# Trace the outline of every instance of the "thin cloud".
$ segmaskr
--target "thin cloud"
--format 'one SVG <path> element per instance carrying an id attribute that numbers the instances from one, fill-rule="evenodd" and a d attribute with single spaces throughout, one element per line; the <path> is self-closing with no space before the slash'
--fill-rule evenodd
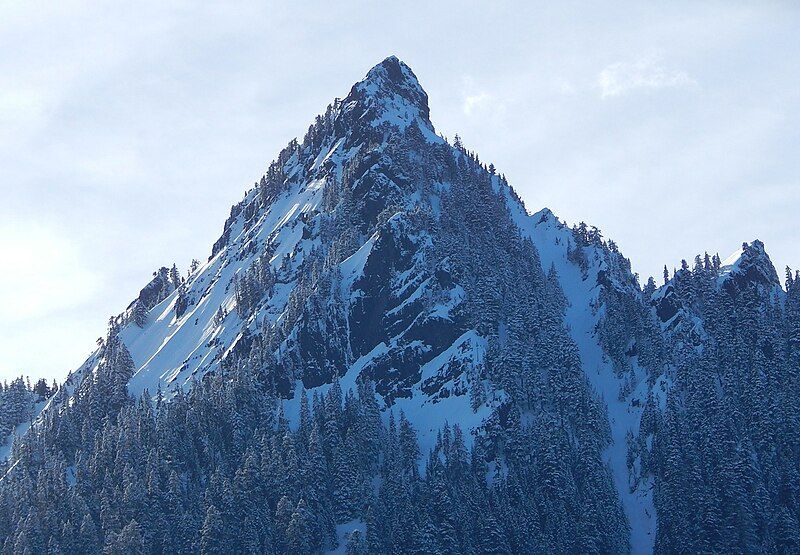
<path id="1" fill-rule="evenodd" d="M 495 96 L 486 90 L 485 86 L 476 82 L 474 78 L 468 74 L 462 77 L 461 95 L 462 99 L 462 111 L 465 116 L 481 115 L 481 113 L 493 113 L 497 111 L 501 108 L 500 104 Z"/>
<path id="2" fill-rule="evenodd" d="M 61 232 L 32 224 L 21 226 L 2 224 L 0 228 L 0 255 L 10 270 L 0 273 L 0 320 L 6 324 L 15 324 L 37 318 L 45 318 L 60 310 L 75 307 L 88 300 L 95 294 L 99 285 L 99 278 L 84 265 L 75 246 Z"/>
<path id="3" fill-rule="evenodd" d="M 463 112 L 468 116 L 472 115 L 475 111 L 488 102 L 492 98 L 487 92 L 481 92 L 481 93 L 465 96 L 463 106 Z"/>
<path id="4" fill-rule="evenodd" d="M 652 57 L 645 57 L 632 62 L 616 62 L 609 65 L 600 72 L 597 79 L 597 84 L 601 91 L 601 97 L 606 98 L 620 96 L 638 89 L 645 89 L 652 90 L 668 88 L 679 89 L 688 89 L 697 87 L 698 83 L 684 71 L 665 67 Z"/>

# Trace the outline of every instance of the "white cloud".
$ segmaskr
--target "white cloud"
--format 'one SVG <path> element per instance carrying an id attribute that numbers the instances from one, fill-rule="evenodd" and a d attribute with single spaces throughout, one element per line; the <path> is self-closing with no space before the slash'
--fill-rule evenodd
<path id="1" fill-rule="evenodd" d="M 42 117 L 44 110 L 44 101 L 43 96 L 38 91 L 32 90 L 13 90 L 8 90 L 0 91 L 0 123 L 6 124 L 38 118 Z"/>
<path id="2" fill-rule="evenodd" d="M 494 112 L 500 109 L 500 104 L 495 96 L 487 91 L 484 83 L 477 83 L 475 79 L 470 75 L 466 75 L 461 77 L 461 96 L 463 100 L 461 106 L 463 114 L 467 116 L 480 115 L 481 112 Z"/>
<path id="3" fill-rule="evenodd" d="M 597 79 L 597 84 L 601 90 L 601 96 L 605 98 L 619 96 L 637 89 L 648 89 L 652 90 L 667 88 L 687 89 L 697 87 L 697 82 L 688 75 L 685 71 L 664 67 L 653 57 L 642 57 L 633 62 L 617 62 L 609 65 L 600 72 Z"/>
<path id="4" fill-rule="evenodd" d="M 576 94 L 578 90 L 570 81 L 563 79 L 556 79 L 554 83 L 553 88 L 555 92 L 561 95 L 567 96 L 571 96 Z"/>
<path id="5" fill-rule="evenodd" d="M 0 225 L 0 258 L 3 262 L 3 270 L 0 274 L 0 320 L 7 325 L 45 316 L 56 311 L 76 306 L 89 299 L 96 293 L 98 282 L 97 276 L 84 267 L 73 244 L 54 230 L 30 225 L 25 230 L 12 226 Z"/>
<path id="6" fill-rule="evenodd" d="M 488 93 L 482 92 L 481 93 L 465 96 L 463 106 L 464 115 L 470 116 L 478 109 L 489 101 L 491 97 Z"/>

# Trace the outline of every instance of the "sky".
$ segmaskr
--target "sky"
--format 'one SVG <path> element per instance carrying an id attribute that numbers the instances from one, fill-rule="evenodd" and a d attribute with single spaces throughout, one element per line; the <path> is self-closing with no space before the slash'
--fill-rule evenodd
<path id="1" fill-rule="evenodd" d="M 0 381 L 20 374 L 59 380 L 82 362 L 105 332 L 109 316 L 121 312 L 160 266 L 175 263 L 184 270 L 193 258 L 206 259 L 229 211 L 291 138 L 302 135 L 317 114 L 385 57 L 395 54 L 412 68 L 430 97 L 431 119 L 439 132 L 450 138 L 459 133 L 465 145 L 506 175 L 532 212 L 547 206 L 570 224 L 584 220 L 614 240 L 644 279 L 705 251 L 726 257 L 745 241 L 761 238 L 782 277 L 784 266 L 800 267 L 800 5 L 792 2 L 402 2 L 291 2 L 60 2 L 0 1 Z"/>

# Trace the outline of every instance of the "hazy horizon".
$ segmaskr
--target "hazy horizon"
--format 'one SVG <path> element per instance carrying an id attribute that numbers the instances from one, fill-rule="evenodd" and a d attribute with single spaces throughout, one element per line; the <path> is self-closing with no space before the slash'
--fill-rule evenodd
<path id="1" fill-rule="evenodd" d="M 444 136 L 460 135 L 465 146 L 505 174 L 532 213 L 548 206 L 560 219 L 597 226 L 620 247 L 644 281 L 705 251 L 726 257 L 746 242 L 761 238 L 782 280 L 785 266 L 800 267 L 797 215 L 800 211 L 800 63 L 800 8 L 787 3 L 673 3 L 667 6 L 514 3 L 482 8 L 412 2 L 395 11 L 359 1 L 331 11 L 320 5 L 275 9 L 252 2 L 213 8 L 184 3 L 111 6 L 66 2 L 54 7 L 44 3 L 11 3 L 0 8 L 0 165 L 3 169 L 0 231 L 0 380 L 20 375 L 61 379 L 90 353 L 111 315 L 122 312 L 158 267 L 177 263 L 183 272 L 194 257 L 205 261 L 229 211 L 289 140 L 303 135 L 315 116 L 386 56 L 396 55 L 412 68 L 429 96 L 433 125 Z"/>

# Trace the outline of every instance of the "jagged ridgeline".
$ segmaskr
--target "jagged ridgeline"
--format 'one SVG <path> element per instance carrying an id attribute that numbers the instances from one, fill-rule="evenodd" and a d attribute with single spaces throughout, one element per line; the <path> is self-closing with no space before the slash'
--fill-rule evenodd
<path id="1" fill-rule="evenodd" d="M 781 287 L 760 242 L 725 264 L 716 256 L 641 289 L 628 261 L 594 228 L 581 224 L 570 229 L 546 209 L 530 216 L 503 176 L 463 147 L 434 133 L 425 92 L 408 66 L 391 56 L 317 118 L 302 141 L 292 141 L 235 206 L 206 264 L 193 264 L 187 275 L 163 267 L 123 313 L 110 321 L 108 334 L 94 353 L 43 406 L 29 430 L 15 438 L 0 483 L 0 542 L 7 553 L 585 553 L 739 551 L 792 552 L 798 544 L 798 378 L 800 362 L 800 277 Z"/>

